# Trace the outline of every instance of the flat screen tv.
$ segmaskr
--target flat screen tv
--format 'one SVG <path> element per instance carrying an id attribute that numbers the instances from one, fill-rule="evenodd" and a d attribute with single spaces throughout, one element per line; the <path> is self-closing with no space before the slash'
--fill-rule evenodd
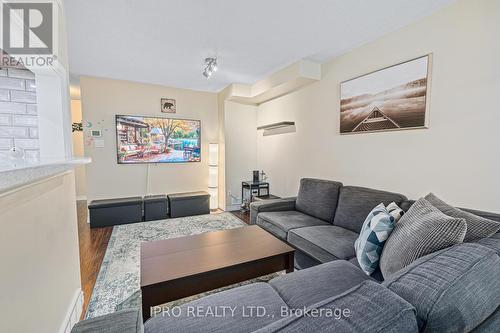
<path id="1" fill-rule="evenodd" d="M 118 164 L 157 163 L 174 163 L 197 162 L 201 162 L 201 121 L 195 120 L 154 117 L 122 115 L 116 115 L 117 158 Z"/>

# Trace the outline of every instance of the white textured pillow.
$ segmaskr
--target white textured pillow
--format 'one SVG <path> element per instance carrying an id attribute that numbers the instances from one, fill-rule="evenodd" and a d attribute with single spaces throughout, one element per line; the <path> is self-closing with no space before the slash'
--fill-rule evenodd
<path id="1" fill-rule="evenodd" d="M 389 214 L 394 217 L 394 222 L 398 222 L 403 215 L 404 215 L 404 211 L 394 202 L 393 202 L 389 204 L 386 208 Z"/>

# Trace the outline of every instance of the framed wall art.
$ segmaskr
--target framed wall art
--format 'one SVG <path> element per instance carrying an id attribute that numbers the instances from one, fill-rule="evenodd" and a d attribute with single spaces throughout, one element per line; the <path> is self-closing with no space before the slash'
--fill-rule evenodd
<path id="1" fill-rule="evenodd" d="M 414 59 L 367 74 L 341 83 L 340 104 L 340 134 L 348 134 L 421 128 L 428 128 L 428 123 L 430 80 L 432 54 Z"/>
<path id="2" fill-rule="evenodd" d="M 176 113 L 176 103 L 175 99 L 165 98 L 161 98 L 161 112 L 164 113 Z"/>

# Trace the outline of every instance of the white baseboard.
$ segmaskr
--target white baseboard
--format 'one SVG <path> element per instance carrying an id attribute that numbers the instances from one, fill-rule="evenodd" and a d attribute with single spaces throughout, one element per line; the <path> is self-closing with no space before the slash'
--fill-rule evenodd
<path id="1" fill-rule="evenodd" d="M 241 204 L 236 204 L 234 205 L 226 205 L 226 207 L 225 211 L 236 211 L 241 209 Z"/>
<path id="2" fill-rule="evenodd" d="M 66 314 L 59 330 L 59 333 L 70 333 L 72 328 L 80 319 L 81 314 L 83 309 L 83 292 L 79 287 L 76 291 L 68 308 Z"/>

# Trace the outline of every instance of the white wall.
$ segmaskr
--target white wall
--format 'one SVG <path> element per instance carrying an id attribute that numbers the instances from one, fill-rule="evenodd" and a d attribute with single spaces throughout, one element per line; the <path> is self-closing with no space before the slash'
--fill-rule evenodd
<path id="1" fill-rule="evenodd" d="M 225 174 L 226 210 L 235 210 L 240 208 L 241 204 L 241 181 L 252 180 L 252 171 L 257 169 L 257 141 L 256 134 L 257 112 L 257 107 L 229 101 L 225 101 Z"/>
<path id="2" fill-rule="evenodd" d="M 181 192 L 200 190 L 207 191 L 208 183 L 208 143 L 218 142 L 219 135 L 218 128 L 218 120 L 217 97 L 216 93 L 210 93 L 123 81 L 90 77 L 82 77 L 80 81 L 81 87 L 83 120 L 93 123 L 93 128 L 102 130 L 103 138 L 105 142 L 105 148 L 95 148 L 92 144 L 88 145 L 89 130 L 85 129 L 84 133 L 85 145 L 85 155 L 92 158 L 93 163 L 87 166 L 87 194 L 88 200 L 139 195 L 145 195 L 148 187 L 147 173 L 148 165 L 150 169 L 149 188 L 149 194 Z M 183 118 L 201 120 L 202 128 L 202 163 L 147 164 L 129 165 L 118 165 L 116 159 L 116 135 L 115 118 L 117 114 Z M 177 114 L 160 113 L 160 101 L 162 97 L 172 98 L 176 99 Z"/>
<path id="3" fill-rule="evenodd" d="M 500 2 L 495 0 L 466 0 L 458 2 L 431 16 L 324 64 L 322 80 L 294 93 L 260 105 L 258 112 L 258 125 L 286 120 L 294 120 L 298 132 L 266 137 L 258 136 L 258 166 L 269 174 L 273 194 L 284 196 L 296 194 L 299 178 L 308 176 L 339 180 L 346 184 L 359 185 L 401 192 L 414 199 L 433 191 L 451 204 L 500 212 L 500 178 L 498 174 L 499 159 L 498 151 L 500 114 L 497 101 L 500 88 L 500 45 L 499 41 L 500 23 Z M 433 53 L 432 85 L 430 95 L 430 129 L 339 136 L 339 102 L 340 82 L 391 65 L 423 55 Z"/>
<path id="4" fill-rule="evenodd" d="M 68 172 L 0 195 L 0 255 L 1 259 L 0 274 L 2 297 L 0 297 L 0 311 L 2 318 L 0 325 L 0 332 L 29 332 L 52 333 L 60 332 L 61 325 L 66 325 L 68 311 L 74 304 L 75 296 L 80 295 L 80 277 L 74 180 L 73 172 Z"/>
<path id="5" fill-rule="evenodd" d="M 85 200 L 87 195 L 86 186 L 86 170 L 85 166 L 79 166 L 75 168 L 75 177 L 76 199 L 79 200 Z M 83 131 L 73 131 L 72 134 L 73 151 L 73 155 L 77 157 L 84 157 L 84 140 Z M 82 122 L 81 100 L 71 100 L 71 108 L 72 122 L 77 123 Z"/>

